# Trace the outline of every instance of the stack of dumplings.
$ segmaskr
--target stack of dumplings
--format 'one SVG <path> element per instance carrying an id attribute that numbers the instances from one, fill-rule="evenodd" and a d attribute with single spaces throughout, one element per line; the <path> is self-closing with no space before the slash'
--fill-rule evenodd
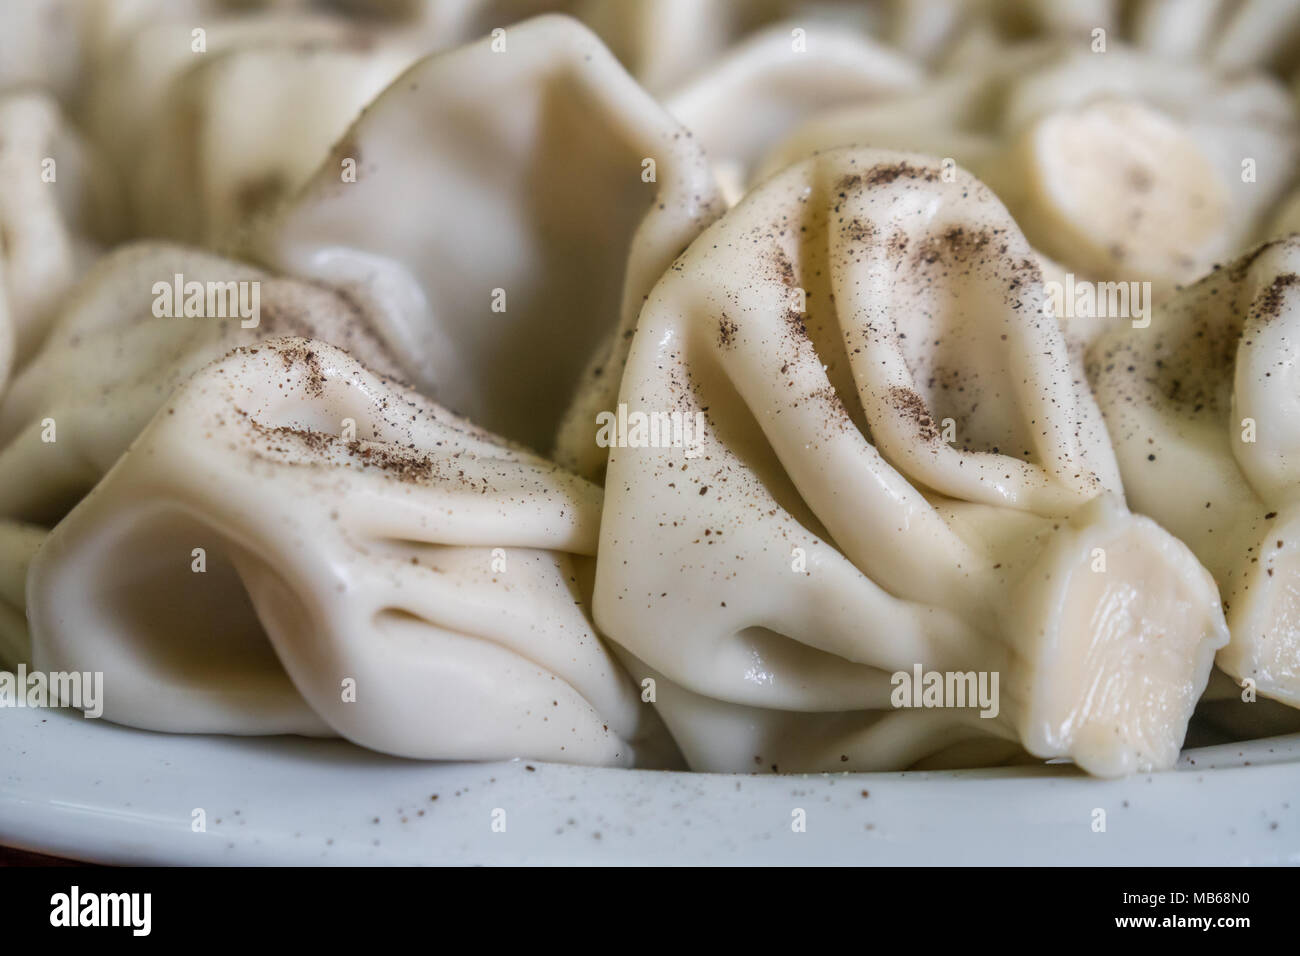
<path id="1" fill-rule="evenodd" d="M 161 733 L 334 736 L 385 754 L 424 760 L 543 760 L 594 766 L 741 773 L 888 771 L 1067 762 L 1101 778 L 1173 768 L 1182 747 L 1300 730 L 1300 234 L 1300 20 L 1261 0 L 798 2 L 794 0 L 384 0 L 33 0 L 0 6 L 0 667 L 103 673 L 103 719 Z"/>

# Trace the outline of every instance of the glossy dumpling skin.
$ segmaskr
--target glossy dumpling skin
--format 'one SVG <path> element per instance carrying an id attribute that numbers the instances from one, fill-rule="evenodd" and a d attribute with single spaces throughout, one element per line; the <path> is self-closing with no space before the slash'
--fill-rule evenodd
<path id="1" fill-rule="evenodd" d="M 1300 497 L 1300 400 L 1295 370 L 1300 337 L 1300 240 L 1294 237 L 1262 246 L 1184 290 L 1156 311 L 1148 328 L 1120 327 L 1094 345 L 1087 367 L 1112 436 L 1131 503 L 1186 541 L 1219 582 L 1232 640 L 1216 657 L 1220 667 L 1238 681 L 1252 680 L 1261 695 L 1300 707 Z"/>
<path id="2" fill-rule="evenodd" d="M 0 516 L 53 525 L 106 472 L 174 390 L 200 368 L 235 347 L 286 333 L 308 336 L 347 348 L 359 359 L 382 372 L 395 373 L 398 367 L 372 330 L 367 316 L 355 303 L 329 289 L 303 281 L 273 277 L 259 268 L 173 243 L 143 242 L 124 245 L 100 259 L 68 296 L 52 321 L 42 348 L 19 373 L 0 401 Z M 186 283 L 213 283 L 237 289 L 252 318 L 239 316 L 233 299 L 226 298 L 227 317 L 170 314 L 157 284 L 174 289 L 177 275 Z M 170 311 L 183 309 L 183 294 Z"/>
<path id="3" fill-rule="evenodd" d="M 597 409 L 611 406 L 624 352 L 618 348 L 652 285 L 676 255 L 723 209 L 705 155 L 693 135 L 641 89 L 590 31 L 565 16 L 543 16 L 504 28 L 504 33 L 420 61 L 383 92 L 355 122 L 304 188 L 254 241 L 260 258 L 278 272 L 316 279 L 343 288 L 369 311 L 409 379 L 445 406 L 495 432 L 546 454 L 580 380 Z M 595 448 L 574 445 L 565 466 L 589 475 L 601 459 Z M 356 169 L 350 181 L 342 176 L 347 163 Z"/>
<path id="4" fill-rule="evenodd" d="M 46 670 L 97 670 L 105 672 L 105 718 L 134 726 L 174 732 L 338 734 L 373 750 L 425 759 L 500 759 L 519 756 L 586 764 L 629 766 L 643 744 L 653 745 L 658 722 L 590 625 L 576 565 L 595 550 L 601 499 L 600 489 L 465 422 L 323 342 L 289 337 L 238 350 L 202 370 L 172 398 L 93 492 L 57 526 L 32 563 L 27 593 L 35 665 Z"/>
<path id="5" fill-rule="evenodd" d="M 666 108 L 694 134 L 704 146 L 730 205 L 739 199 L 764 153 L 806 117 L 837 107 L 892 100 L 918 87 L 923 75 L 921 68 L 889 47 L 835 23 L 793 22 L 761 30 L 725 52 L 663 98 Z"/>
<path id="6" fill-rule="evenodd" d="M 1291 96 L 1278 79 L 1252 70 L 1222 74 L 1203 64 L 1168 59 L 1112 41 L 1104 53 L 1093 53 L 1086 44 L 1039 41 L 999 46 L 960 68 L 937 74 L 915 91 L 879 102 L 845 106 L 810 116 L 759 167 L 769 174 L 820 149 L 849 145 L 908 149 L 951 159 L 975 173 L 1004 202 L 1033 247 L 1079 278 L 1097 281 L 1148 281 L 1158 296 L 1200 277 L 1214 265 L 1248 248 L 1286 190 L 1300 151 L 1300 133 Z"/>
<path id="7" fill-rule="evenodd" d="M 1074 373 L 1028 245 L 993 194 L 963 171 L 949 181 L 936 160 L 885 151 L 833 150 L 790 168 L 756 189 L 697 240 L 660 281 L 641 314 L 619 397 L 629 412 L 703 415 L 705 439 L 693 447 L 610 447 L 594 602 L 597 625 L 630 655 L 693 694 L 727 704 L 798 714 L 878 710 L 893 673 L 914 668 L 1000 673 L 1000 715 L 976 720 L 985 735 L 1015 740 L 1037 757 L 1069 756 L 1093 773 L 1112 775 L 1171 765 L 1226 629 L 1212 580 L 1182 543 L 1124 507 L 1114 457 L 1085 381 Z M 684 752 L 716 755 L 695 768 L 734 768 L 746 744 L 695 746 L 681 734 L 714 732 L 664 710 Z M 848 760 L 805 769 L 880 769 L 880 763 L 846 738 Z M 952 714 L 930 749 L 947 748 Z"/>

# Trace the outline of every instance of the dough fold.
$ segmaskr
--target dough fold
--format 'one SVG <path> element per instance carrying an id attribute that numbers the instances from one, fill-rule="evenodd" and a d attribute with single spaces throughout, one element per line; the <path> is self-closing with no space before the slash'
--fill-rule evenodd
<path id="1" fill-rule="evenodd" d="M 912 154 L 835 149 L 794 166 L 757 188 L 698 239 L 657 285 L 640 317 L 619 398 L 629 425 L 611 440 L 593 609 L 601 632 L 667 680 L 714 704 L 786 713 L 793 734 L 809 713 L 859 712 L 839 726 L 852 737 L 890 708 L 894 676 L 914 670 L 999 674 L 998 714 L 969 720 L 971 710 L 887 715 L 890 724 L 934 731 L 928 747 L 899 747 L 899 765 L 953 744 L 953 732 L 1011 739 L 1038 757 L 1070 757 L 1090 772 L 1108 776 L 1172 765 L 1216 651 L 1228 638 L 1214 583 L 1187 548 L 1151 521 L 1125 509 L 1114 456 L 1086 382 L 1074 373 L 1030 248 L 999 201 L 969 174 Z M 741 738 L 713 740 L 713 725 L 673 715 L 672 695 L 660 705 L 683 750 L 704 771 L 753 760 Z M 635 431 L 635 414 L 703 422 L 702 437 L 685 444 Z M 806 769 L 877 769 L 892 762 L 846 739 L 833 760 Z M 832 754 L 838 746 L 802 737 L 806 754 Z"/>
<path id="2" fill-rule="evenodd" d="M 592 629 L 574 565 L 595 552 L 601 501 L 599 488 L 475 427 L 323 342 L 283 337 L 236 350 L 197 373 L 165 406 L 91 494 L 57 526 L 32 563 L 27 592 L 35 665 L 42 669 L 104 672 L 104 717 L 134 726 L 177 732 L 338 734 L 376 751 L 424 759 L 500 759 L 521 756 L 585 764 L 631 766 L 637 743 L 653 738 L 658 722 Z"/>

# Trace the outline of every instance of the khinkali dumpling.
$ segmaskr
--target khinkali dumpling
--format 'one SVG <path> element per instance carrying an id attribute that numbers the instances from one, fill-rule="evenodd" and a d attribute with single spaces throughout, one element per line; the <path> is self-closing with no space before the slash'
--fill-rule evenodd
<path id="1" fill-rule="evenodd" d="M 345 347 L 373 368 L 390 374 L 398 368 L 370 329 L 366 315 L 346 297 L 313 283 L 272 277 L 258 268 L 168 243 L 140 243 L 121 247 L 100 260 L 70 295 L 39 354 L 21 371 L 0 402 L 0 516 L 53 523 L 95 484 L 178 386 L 198 369 L 235 346 L 282 334 L 308 335 Z M 239 314 L 245 305 L 251 318 Z M 201 300 L 191 297 L 201 287 Z"/>
<path id="2" fill-rule="evenodd" d="M 586 380 L 596 409 L 611 407 L 619 375 L 617 344 L 630 330 L 652 283 L 723 206 L 702 151 L 692 135 L 643 91 L 587 29 L 567 17 L 545 16 L 505 29 L 500 35 L 421 61 L 379 97 L 342 139 L 316 176 L 257 242 L 261 257 L 278 271 L 321 279 L 345 290 L 368 309 L 409 378 L 437 401 L 496 433 L 546 452 L 578 381 Z M 587 475 L 600 464 L 598 449 L 575 446 L 566 464 Z"/>
<path id="3" fill-rule="evenodd" d="M 1038 757 L 1070 757 L 1093 774 L 1112 775 L 1172 765 L 1216 651 L 1228 638 L 1214 583 L 1187 548 L 1151 521 L 1124 508 L 1115 461 L 1085 380 L 1074 374 L 1029 246 L 997 199 L 969 174 L 917 156 L 872 150 L 832 150 L 792 167 L 752 192 L 694 242 L 655 288 L 640 316 L 619 395 L 621 425 L 612 431 L 594 598 L 596 625 L 635 658 L 698 698 L 765 711 L 784 733 L 806 733 L 803 769 L 876 769 L 893 761 L 861 743 L 877 729 L 903 763 L 974 733 L 1017 741 Z M 1000 673 L 997 716 L 903 714 L 877 727 L 896 674 L 914 671 Z M 694 769 L 733 769 L 756 756 L 750 731 L 719 742 L 708 737 L 727 720 L 676 720 L 669 697 L 659 705 Z"/>
<path id="4" fill-rule="evenodd" d="M 731 204 L 738 200 L 753 171 L 751 166 L 783 135 L 809 114 L 850 103 L 856 104 L 893 97 L 920 84 L 921 71 L 915 64 L 877 42 L 827 24 L 798 25 L 802 20 L 768 28 L 739 44 L 664 99 L 665 107 L 700 139 Z"/>
<path id="5" fill-rule="evenodd" d="M 1223 76 L 1199 64 L 1169 61 L 1113 44 L 1103 53 L 1038 43 L 1010 47 L 985 66 L 939 77 L 912 97 L 875 107 L 846 108 L 813 118 L 776 148 L 760 168 L 771 172 L 819 149 L 849 145 L 915 149 L 967 166 L 999 194 L 1034 247 L 1086 281 L 1150 281 L 1157 296 L 1200 276 L 1214 264 L 1248 247 L 1288 186 L 1300 154 L 1300 130 L 1290 96 L 1277 79 L 1258 73 Z"/>
<path id="6" fill-rule="evenodd" d="M 347 20 L 302 10 L 249 15 L 211 4 L 161 5 L 150 4 L 148 11 L 109 8 L 89 11 L 93 25 L 89 33 L 97 51 L 86 98 L 85 119 L 92 136 L 108 150 L 132 191 L 138 185 L 136 176 L 151 127 L 157 122 L 176 79 L 224 51 L 257 45 L 345 43 L 357 30 Z"/>
<path id="7" fill-rule="evenodd" d="M 155 731 L 338 734 L 372 749 L 415 758 L 494 759 L 522 756 L 586 764 L 631 766 L 657 721 L 591 627 L 574 564 L 596 551 L 601 489 L 457 418 L 408 388 L 370 372 L 341 350 L 309 339 L 287 337 L 236 350 L 198 373 L 171 399 L 92 493 L 56 527 L 32 563 L 28 591 L 34 662 L 40 669 L 103 671 L 105 718 Z"/>
<path id="8" fill-rule="evenodd" d="M 861 683 L 850 707 L 810 708 L 797 710 L 733 703 L 721 698 L 688 690 L 620 648 L 617 654 L 642 684 L 651 688 L 656 706 L 691 769 L 733 773 L 796 773 L 838 771 L 873 772 L 932 766 L 941 769 L 993 765 L 1024 756 L 1018 740 L 1003 721 L 981 719 L 976 709 L 891 710 L 891 677 L 887 672 L 838 662 L 840 681 Z M 756 656 L 746 678 L 757 681 L 779 679 L 791 673 L 779 665 L 774 670 Z"/>
<path id="9" fill-rule="evenodd" d="M 143 234 L 181 239 L 226 249 L 239 243 L 239 230 L 292 195 L 314 173 L 330 148 L 362 111 L 414 58 L 410 51 L 389 45 L 366 49 L 350 44 L 263 43 L 207 55 L 174 81 L 144 137 L 139 163 L 133 164 L 137 227 Z"/>
<path id="10" fill-rule="evenodd" d="M 1089 368 L 1134 509 L 1157 520 L 1187 543 L 1218 580 L 1232 640 L 1218 655 L 1218 665 L 1236 680 L 1251 679 L 1261 695 L 1300 707 L 1300 431 L 1300 399 L 1295 370 L 1300 340 L 1300 238 L 1267 244 L 1186 289 L 1156 311 L 1149 328 L 1118 328 L 1093 346 Z"/>
<path id="11" fill-rule="evenodd" d="M 1199 65 L 1173 63 L 1117 47 L 1102 54 L 1077 51 L 1018 83 L 1005 103 L 1004 128 L 1011 140 L 1006 153 L 988 172 L 1028 237 L 1043 252 L 1099 278 L 1148 279 L 1163 289 L 1198 278 L 1213 265 L 1246 249 L 1288 186 L 1300 156 L 1300 133 L 1291 96 L 1273 77 L 1249 71 L 1226 77 Z"/>
<path id="12" fill-rule="evenodd" d="M 408 20 L 395 22 L 381 16 L 348 17 L 327 3 L 286 2 L 257 5 L 200 0 L 176 3 L 147 0 L 124 5 L 99 3 L 86 7 L 82 23 L 90 56 L 86 120 L 98 140 L 111 150 L 127 189 L 136 233 L 199 242 L 232 249 L 246 220 L 267 212 L 302 185 L 365 105 L 417 57 L 474 36 L 463 32 L 469 4 L 428 4 Z"/>
<path id="13" fill-rule="evenodd" d="M 660 93 L 684 82 L 711 64 L 746 33 L 780 17 L 789 5 L 788 0 L 622 0 L 612 3 L 601 0 L 579 0 L 573 11 L 595 31 L 639 82 L 653 93 Z"/>
<path id="14" fill-rule="evenodd" d="M 957 165 L 973 168 L 983 165 L 1001 148 L 1001 112 L 1010 87 L 1021 77 L 1057 60 L 1061 48 L 1051 43 L 1034 43 L 1000 49 L 997 56 L 984 59 L 964 70 L 934 75 L 915 89 L 871 103 L 846 105 L 809 116 L 770 151 L 757 168 L 754 179 L 761 180 L 818 151 L 839 146 L 856 145 L 923 153 L 955 160 Z"/>

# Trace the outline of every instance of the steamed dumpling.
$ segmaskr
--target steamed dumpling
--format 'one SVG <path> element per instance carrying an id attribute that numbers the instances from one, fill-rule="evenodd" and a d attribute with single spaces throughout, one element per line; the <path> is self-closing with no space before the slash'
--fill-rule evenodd
<path id="1" fill-rule="evenodd" d="M 408 50 L 392 46 L 366 47 L 338 41 L 331 44 L 261 43 L 206 55 L 172 83 L 144 137 L 139 161 L 134 164 L 137 227 L 143 234 L 188 240 L 217 249 L 237 245 L 241 231 L 301 188 L 363 108 L 408 66 L 415 56 Z"/>
<path id="2" fill-rule="evenodd" d="M 574 564 L 595 551 L 601 502 L 600 489 L 457 418 L 418 394 L 368 370 L 338 348 L 306 339 L 288 337 L 237 350 L 198 373 L 165 406 L 94 491 L 54 530 L 32 564 L 28 592 L 34 661 L 43 670 L 103 670 L 108 688 L 103 716 L 132 726 L 182 732 L 338 734 L 372 749 L 418 759 L 497 759 L 522 756 L 585 764 L 629 766 L 656 726 L 654 715 L 591 628 Z"/>
<path id="3" fill-rule="evenodd" d="M 38 356 L 19 374 L 0 402 L 0 516 L 52 524 L 97 482 L 171 394 L 198 369 L 235 346 L 283 334 L 307 335 L 344 346 L 376 370 L 395 373 L 397 367 L 374 335 L 363 312 L 343 296 L 311 283 L 272 277 L 255 267 L 167 243 L 140 243 L 121 247 L 99 261 L 68 299 Z M 203 284 L 203 316 L 178 314 L 189 297 L 173 295 L 178 275 L 184 283 Z M 209 285 L 222 293 L 210 301 L 215 314 L 207 314 Z M 257 306 L 247 320 L 237 313 L 242 305 Z"/>
<path id="4" fill-rule="evenodd" d="M 1116 45 L 1096 54 L 1081 42 L 1069 47 L 1035 44 L 1011 47 L 978 67 L 942 76 L 913 96 L 874 107 L 846 108 L 813 118 L 776 148 L 761 167 L 770 172 L 819 149 L 848 145 L 907 148 L 965 164 L 998 193 L 1033 246 L 1083 279 L 1094 281 L 1150 281 L 1157 295 L 1194 278 L 1248 246 L 1287 188 L 1300 155 L 1300 131 L 1290 97 L 1278 80 L 1258 73 L 1223 76 L 1199 64 L 1168 61 Z"/>
<path id="5" fill-rule="evenodd" d="M 1148 328 L 1120 327 L 1093 346 L 1088 367 L 1114 444 L 1132 506 L 1182 538 L 1217 579 L 1232 639 L 1218 654 L 1218 665 L 1236 680 L 1251 679 L 1260 694 L 1300 708 L 1300 489 L 1300 398 L 1294 372 L 1300 340 L 1300 238 L 1266 244 L 1185 290 L 1156 311 Z"/>
<path id="6" fill-rule="evenodd" d="M 711 64 L 746 33 L 779 17 L 788 5 L 788 0 L 622 0 L 612 3 L 601 0 L 578 0 L 574 12 L 597 33 L 638 81 L 655 94 L 683 83 Z"/>
<path id="7" fill-rule="evenodd" d="M 1061 47 L 1051 43 L 1034 43 L 1007 48 L 962 70 L 932 75 L 917 88 L 873 102 L 845 105 L 810 115 L 770 150 L 758 167 L 754 177 L 757 182 L 822 149 L 852 145 L 904 150 L 954 159 L 957 165 L 974 168 L 983 164 L 1001 147 L 1000 122 L 1003 102 L 1018 79 L 1056 61 Z"/>
<path id="8" fill-rule="evenodd" d="M 733 773 L 798 773 L 843 770 L 871 772 L 930 767 L 941 769 L 999 764 L 1025 754 L 1013 734 L 1001 721 L 982 719 L 974 709 L 922 710 L 890 710 L 891 685 L 888 672 L 842 666 L 845 678 L 863 681 L 857 708 L 790 710 L 736 703 L 687 689 L 620 648 L 619 656 L 652 698 L 689 766 L 697 770 Z M 750 678 L 777 678 L 781 671 L 767 672 L 756 659 Z"/>
<path id="9" fill-rule="evenodd" d="M 794 21 L 768 28 L 741 43 L 664 98 L 665 107 L 700 139 L 731 204 L 739 199 L 758 159 L 808 114 L 847 104 L 886 100 L 918 85 L 922 74 L 916 65 L 879 43 L 828 24 Z"/>
<path id="10" fill-rule="evenodd" d="M 597 408 L 610 407 L 620 369 L 605 358 L 631 329 L 648 289 L 668 265 L 722 208 L 706 160 L 693 136 L 641 90 L 590 32 L 566 17 L 545 16 L 510 27 L 502 34 L 420 62 L 377 99 L 342 139 L 317 175 L 258 241 L 262 259 L 281 272 L 320 279 L 344 289 L 377 317 L 381 332 L 410 379 L 442 404 L 506 437 L 546 452 L 577 382 L 586 379 Z M 586 474 L 598 463 L 597 448 L 576 449 L 566 464 Z"/>
<path id="11" fill-rule="evenodd" d="M 1036 757 L 1070 757 L 1094 774 L 1110 775 L 1171 766 L 1225 630 L 1214 582 L 1181 542 L 1124 507 L 1114 458 L 1085 381 L 1074 373 L 1028 245 L 1000 203 L 976 179 L 913 155 L 836 149 L 792 167 L 751 193 L 689 247 L 657 285 L 641 314 L 619 396 L 625 412 L 704 420 L 703 438 L 647 446 L 645 429 L 610 448 L 594 600 L 597 626 L 631 655 L 698 698 L 789 714 L 879 711 L 896 671 L 999 672 L 998 716 L 914 721 L 933 738 L 898 749 L 908 757 L 945 748 L 983 724 L 983 735 L 1018 741 Z M 847 739 L 806 745 L 805 753 L 838 753 L 819 770 L 880 769 L 879 757 L 853 742 L 876 726 L 869 714 L 834 724 Z M 732 754 L 695 764 L 695 770 L 734 768 L 748 742 L 692 741 L 712 731 L 660 704 L 685 754 Z M 828 727 L 793 715 L 788 726 Z"/>
<path id="12" fill-rule="evenodd" d="M 1120 48 L 1101 54 L 1076 52 L 1018 84 L 1005 105 L 1004 127 L 1012 137 L 1005 156 L 990 174 L 1031 241 L 1045 253 L 1099 278 L 1148 279 L 1163 289 L 1201 277 L 1214 263 L 1232 257 L 1251 244 L 1260 225 L 1284 193 L 1300 155 L 1300 131 L 1291 97 L 1275 79 L 1252 71 L 1226 77 L 1199 65 L 1176 64 Z"/>
<path id="13" fill-rule="evenodd" d="M 86 11 L 91 23 L 87 33 L 95 51 L 85 105 L 86 124 L 93 137 L 109 151 L 129 189 L 133 210 L 143 198 L 135 191 L 168 185 L 140 179 L 139 172 L 151 128 L 158 122 L 175 82 L 188 71 L 229 50 L 255 46 L 342 44 L 357 31 L 348 21 L 307 10 L 274 11 L 243 15 L 227 6 L 202 1 L 185 5 L 149 3 L 145 10 L 108 6 Z"/>
<path id="14" fill-rule="evenodd" d="M 235 247 L 242 227 L 293 194 L 326 156 L 331 145 L 374 97 L 419 56 L 479 36 L 477 24 L 489 12 L 483 2 L 422 4 L 407 17 L 390 19 L 379 10 L 345 9 L 346 4 L 292 0 L 252 5 L 234 0 L 88 0 L 75 24 L 83 31 L 88 63 L 86 117 L 89 128 L 112 153 L 127 188 L 134 225 L 139 234 L 198 242 L 222 250 Z M 497 9 L 513 19 L 535 5 L 522 2 Z"/>

